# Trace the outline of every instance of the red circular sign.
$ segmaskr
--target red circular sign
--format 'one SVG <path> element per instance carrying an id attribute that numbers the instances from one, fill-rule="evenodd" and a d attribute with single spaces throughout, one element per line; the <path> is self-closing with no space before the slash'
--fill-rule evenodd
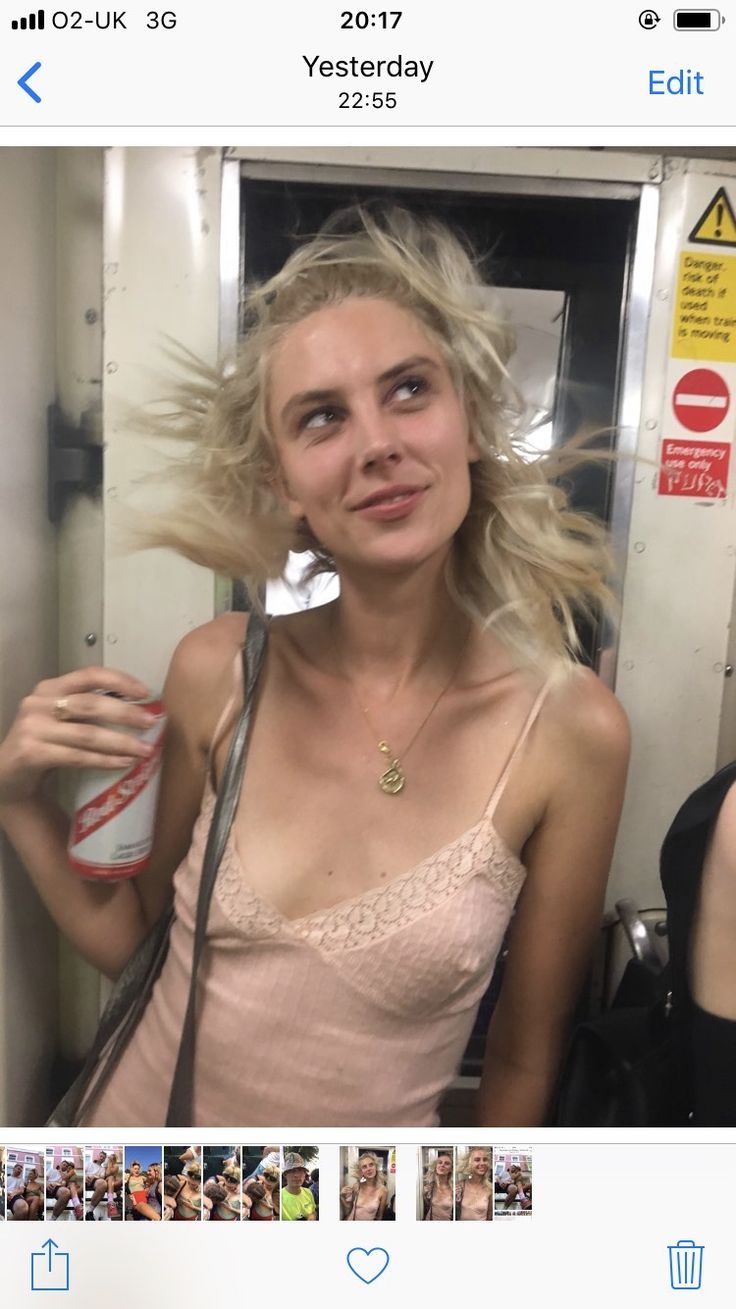
<path id="1" fill-rule="evenodd" d="M 730 393 L 725 381 L 720 375 L 711 369 L 699 368 L 690 371 L 680 378 L 673 391 L 673 407 L 676 418 L 687 430 L 695 432 L 708 432 L 716 428 L 725 420 L 730 404 Z"/>

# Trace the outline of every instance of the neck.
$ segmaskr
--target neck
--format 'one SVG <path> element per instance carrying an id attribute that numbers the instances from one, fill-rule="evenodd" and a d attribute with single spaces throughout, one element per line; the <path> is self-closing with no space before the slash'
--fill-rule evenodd
<path id="1" fill-rule="evenodd" d="M 375 703 L 388 702 L 422 670 L 431 670 L 435 678 L 451 671 L 467 632 L 467 620 L 450 596 L 444 582 L 444 558 L 441 566 L 433 560 L 411 573 L 394 577 L 357 576 L 349 570 L 340 571 L 341 595 L 332 610 L 331 638 L 343 671 L 360 685 Z"/>

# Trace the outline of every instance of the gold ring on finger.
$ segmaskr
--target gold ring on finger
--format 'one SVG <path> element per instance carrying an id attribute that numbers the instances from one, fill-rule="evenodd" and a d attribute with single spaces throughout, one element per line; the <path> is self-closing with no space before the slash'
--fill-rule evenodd
<path id="1" fill-rule="evenodd" d="M 60 721 L 67 721 L 71 716 L 69 712 L 69 702 L 67 697 L 63 697 L 55 699 L 53 706 L 53 713 L 55 718 Z"/>

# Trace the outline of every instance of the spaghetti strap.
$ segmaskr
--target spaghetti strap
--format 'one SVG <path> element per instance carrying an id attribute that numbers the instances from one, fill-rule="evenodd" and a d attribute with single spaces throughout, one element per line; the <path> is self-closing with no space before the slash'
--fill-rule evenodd
<path id="1" fill-rule="evenodd" d="M 541 710 L 555 675 L 551 675 L 545 682 L 534 701 L 520 733 L 490 798 L 483 817 L 491 822 L 504 790 L 515 761 L 523 746 Z"/>
<path id="2" fill-rule="evenodd" d="M 216 791 L 216 782 L 213 769 L 214 761 L 214 753 L 222 737 L 235 708 L 242 696 L 243 686 L 243 646 L 237 650 L 232 667 L 232 677 L 233 689 L 218 719 L 210 744 L 207 760 L 207 775 L 212 790 Z"/>

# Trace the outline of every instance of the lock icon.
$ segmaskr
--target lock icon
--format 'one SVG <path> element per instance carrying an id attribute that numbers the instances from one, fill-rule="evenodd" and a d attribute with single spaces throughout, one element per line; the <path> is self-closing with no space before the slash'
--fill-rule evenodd
<path id="1" fill-rule="evenodd" d="M 643 10 L 639 16 L 639 25 L 646 30 L 653 30 L 660 21 L 658 14 L 652 10 Z"/>

